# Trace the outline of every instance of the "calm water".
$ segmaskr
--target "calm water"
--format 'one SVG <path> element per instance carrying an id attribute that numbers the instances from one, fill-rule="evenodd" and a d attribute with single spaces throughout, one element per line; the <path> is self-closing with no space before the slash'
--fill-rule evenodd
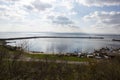
<path id="1" fill-rule="evenodd" d="M 12 43 L 7 44 L 9 45 L 16 46 L 16 45 L 19 46 L 19 44 L 26 43 L 28 47 L 28 48 L 30 51 L 34 51 L 49 52 L 49 53 L 54 52 L 72 52 L 76 51 L 83 52 L 93 52 L 95 48 L 96 49 L 99 49 L 103 47 L 116 48 L 120 48 L 120 42 L 115 42 L 111 40 L 114 39 L 120 39 L 120 35 L 102 35 L 88 34 L 72 33 L 61 33 L 63 34 L 55 33 L 0 33 L 0 38 L 8 38 L 21 37 L 25 37 L 42 36 L 65 36 L 69 37 L 68 36 L 72 37 L 70 36 L 77 37 L 75 36 L 84 37 L 104 37 L 104 39 L 87 39 L 73 38 L 64 38 L 66 39 L 62 38 L 63 39 L 59 38 L 40 38 L 34 39 L 18 40 L 12 40 L 8 42 L 14 42 Z"/>

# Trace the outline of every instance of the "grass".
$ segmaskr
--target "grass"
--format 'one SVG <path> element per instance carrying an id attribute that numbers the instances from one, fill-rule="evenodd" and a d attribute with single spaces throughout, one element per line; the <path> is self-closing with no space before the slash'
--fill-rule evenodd
<path id="1" fill-rule="evenodd" d="M 96 59 L 88 58 L 81 58 L 74 56 L 76 57 L 72 56 L 60 56 L 52 54 L 26 54 L 27 56 L 35 59 L 42 59 L 55 60 L 59 60 L 72 61 L 85 62 L 94 61 Z"/>
<path id="2" fill-rule="evenodd" d="M 109 61 L 103 60 L 102 60 L 99 62 L 93 64 L 85 65 L 77 65 L 65 63 L 50 63 L 50 62 L 46 60 L 46 62 L 38 61 L 16 61 L 16 59 L 11 60 L 3 60 L 6 59 L 7 53 L 10 53 L 7 55 L 22 53 L 18 50 L 11 50 L 7 48 L 4 46 L 0 46 L 0 80 L 120 80 L 120 56 L 115 57 L 114 59 L 110 59 Z M 42 59 L 62 60 L 77 61 L 92 61 L 95 59 L 87 58 L 81 58 L 69 56 L 60 56 L 51 54 L 28 54 L 23 52 L 23 56 L 24 55 L 28 57 Z"/>
<path id="3" fill-rule="evenodd" d="M 3 49 L 5 50 L 3 51 L 7 51 L 10 55 L 14 55 L 18 53 L 22 53 L 22 55 L 26 56 L 24 57 L 29 57 L 33 59 L 43 59 L 54 60 L 58 60 L 71 61 L 85 62 L 92 62 L 96 60 L 92 58 L 80 58 L 76 56 L 61 56 L 53 54 L 31 54 L 19 51 L 20 50 L 12 50 L 8 48 L 7 48 L 4 46 L 0 46 L 0 49 L 4 50 Z"/>

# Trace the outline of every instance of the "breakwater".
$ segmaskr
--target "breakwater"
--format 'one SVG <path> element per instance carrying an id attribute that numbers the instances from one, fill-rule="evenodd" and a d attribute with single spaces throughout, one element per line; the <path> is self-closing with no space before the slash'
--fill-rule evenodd
<path id="1" fill-rule="evenodd" d="M 112 39 L 112 41 L 119 41 L 120 43 L 120 39 Z"/>
<path id="2" fill-rule="evenodd" d="M 35 37 L 23 37 L 11 38 L 1 38 L 0 40 L 17 40 L 24 39 L 28 39 L 41 38 L 74 38 L 87 39 L 104 39 L 104 37 L 70 37 L 58 36 L 37 36 Z"/>

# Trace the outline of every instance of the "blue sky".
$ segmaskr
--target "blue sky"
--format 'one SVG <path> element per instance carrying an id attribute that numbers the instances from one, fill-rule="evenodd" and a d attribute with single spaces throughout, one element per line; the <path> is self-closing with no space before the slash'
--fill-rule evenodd
<path id="1" fill-rule="evenodd" d="M 96 33 L 105 34 L 103 33 L 110 34 L 120 34 L 120 0 L 0 0 L 0 32 L 73 32 L 92 33 Z"/>

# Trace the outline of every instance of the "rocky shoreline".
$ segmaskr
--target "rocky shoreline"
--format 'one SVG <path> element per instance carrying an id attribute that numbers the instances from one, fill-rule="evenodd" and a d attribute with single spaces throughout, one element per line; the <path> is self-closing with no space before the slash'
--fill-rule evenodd
<path id="1" fill-rule="evenodd" d="M 101 59 L 106 58 L 112 58 L 116 56 L 116 55 L 120 55 L 120 48 L 112 49 L 114 48 L 109 48 L 105 47 L 107 48 L 102 48 L 98 50 L 94 50 L 94 52 L 92 53 L 82 53 L 78 52 L 70 53 L 64 53 L 56 54 L 54 55 L 63 56 L 74 56 L 84 58 L 82 57 L 93 58 Z M 6 44 L 8 43 L 4 40 L 0 40 L 0 46 L 6 46 L 6 48 L 10 49 L 11 50 L 22 50 L 25 51 L 20 47 L 13 46 L 15 47 L 7 45 Z M 47 54 L 43 52 L 29 51 L 31 52 L 27 52 L 30 54 Z"/>

